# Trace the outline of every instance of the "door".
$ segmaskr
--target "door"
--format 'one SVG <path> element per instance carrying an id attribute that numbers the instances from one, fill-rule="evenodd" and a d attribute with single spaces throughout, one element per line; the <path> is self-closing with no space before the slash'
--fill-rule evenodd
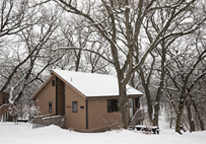
<path id="1" fill-rule="evenodd" d="M 133 116 L 133 98 L 129 98 L 129 110 L 130 118 L 134 117 Z"/>

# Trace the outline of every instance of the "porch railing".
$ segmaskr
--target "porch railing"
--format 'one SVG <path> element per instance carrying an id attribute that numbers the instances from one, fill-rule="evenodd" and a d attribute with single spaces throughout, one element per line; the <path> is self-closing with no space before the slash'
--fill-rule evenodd
<path id="1" fill-rule="evenodd" d="M 9 116 L 8 112 L 9 104 L 3 104 L 1 105 L 0 106 L 0 121 L 1 121 L 5 122 L 9 120 Z"/>
<path id="2" fill-rule="evenodd" d="M 65 116 L 57 115 L 53 115 L 55 116 L 40 116 L 33 118 L 32 124 L 33 122 L 32 127 L 35 128 L 42 127 L 52 125 L 52 124 L 55 125 L 59 126 L 63 128 L 65 128 Z"/>
<path id="3" fill-rule="evenodd" d="M 3 104 L 1 105 L 0 106 L 0 116 L 5 114 L 9 112 L 8 111 L 9 104 Z"/>
<path id="4" fill-rule="evenodd" d="M 138 110 L 137 110 L 131 120 L 131 123 L 130 124 L 132 125 L 132 129 L 133 129 L 136 127 L 134 126 L 142 122 L 143 122 L 144 118 L 144 109 L 140 109 Z"/>

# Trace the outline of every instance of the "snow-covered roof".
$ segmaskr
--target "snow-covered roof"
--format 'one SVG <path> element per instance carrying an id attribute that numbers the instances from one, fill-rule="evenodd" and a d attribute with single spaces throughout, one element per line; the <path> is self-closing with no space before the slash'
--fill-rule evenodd
<path id="1" fill-rule="evenodd" d="M 111 96 L 118 96 L 119 94 L 118 81 L 116 77 L 111 75 L 107 75 L 90 73 L 76 72 L 64 70 L 60 70 L 54 69 L 50 72 L 60 77 L 70 84 L 87 97 L 92 97 Z M 127 90 L 127 95 L 142 95 L 142 92 L 139 91 L 128 85 L 126 86 Z"/>

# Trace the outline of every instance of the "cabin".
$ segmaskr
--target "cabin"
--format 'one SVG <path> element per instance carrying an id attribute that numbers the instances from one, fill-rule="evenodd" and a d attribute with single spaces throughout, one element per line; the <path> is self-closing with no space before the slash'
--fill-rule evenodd
<path id="1" fill-rule="evenodd" d="M 37 108 L 39 106 L 40 113 L 34 119 L 34 124 L 40 124 L 44 125 L 55 124 L 59 125 L 67 129 L 71 129 L 76 131 L 87 132 L 95 132 L 108 130 L 116 127 L 120 125 L 120 114 L 118 104 L 119 92 L 118 87 L 118 83 L 117 78 L 111 75 L 107 75 L 90 73 L 75 72 L 64 70 L 59 70 L 55 69 L 50 71 L 51 75 L 47 80 L 35 93 L 30 99 L 35 100 Z M 143 93 L 127 85 L 128 105 L 128 118 L 132 119 L 137 111 L 140 109 L 140 104 L 139 100 Z"/>
<path id="2" fill-rule="evenodd" d="M 3 92 L 0 94 L 0 121 L 8 121 L 9 117 L 8 111 L 9 105 L 8 98 L 9 100 L 9 93 Z"/>

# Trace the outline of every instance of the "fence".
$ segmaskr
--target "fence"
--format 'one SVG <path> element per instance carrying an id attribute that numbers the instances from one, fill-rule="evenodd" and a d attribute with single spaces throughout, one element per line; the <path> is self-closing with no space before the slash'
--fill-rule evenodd
<path id="1" fill-rule="evenodd" d="M 42 116 L 36 117 L 34 118 L 32 123 L 33 123 L 32 127 L 35 128 L 47 126 L 54 124 L 53 125 L 61 126 L 59 127 L 65 128 L 65 116 L 56 115 L 54 116 Z"/>

